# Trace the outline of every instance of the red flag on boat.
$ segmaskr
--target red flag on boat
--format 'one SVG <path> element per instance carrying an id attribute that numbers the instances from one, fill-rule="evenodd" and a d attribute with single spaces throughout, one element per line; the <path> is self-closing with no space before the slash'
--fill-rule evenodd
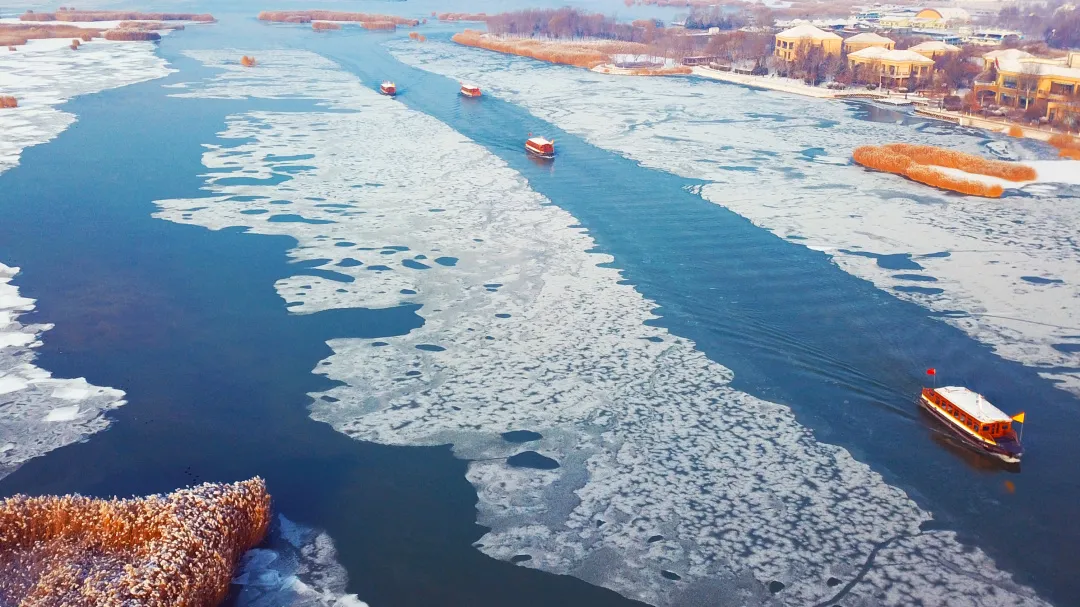
<path id="1" fill-rule="evenodd" d="M 925 371 L 927 375 L 936 376 L 936 369 L 934 368 L 929 368 Z"/>

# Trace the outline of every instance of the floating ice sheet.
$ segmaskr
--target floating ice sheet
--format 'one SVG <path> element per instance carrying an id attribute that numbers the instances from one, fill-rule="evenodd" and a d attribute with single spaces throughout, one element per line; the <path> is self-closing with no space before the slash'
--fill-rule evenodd
<path id="1" fill-rule="evenodd" d="M 297 524 L 280 514 L 272 525 L 265 547 L 249 550 L 244 556 L 233 584 L 241 587 L 236 603 L 242 607 L 368 607 L 354 594 L 347 594 L 345 590 L 348 580 L 347 571 L 337 562 L 337 554 L 332 540 L 326 533 Z"/>
<path id="2" fill-rule="evenodd" d="M 104 416 L 105 411 L 124 405 L 123 391 L 93 386 L 83 378 L 69 379 L 53 378 L 50 373 L 34 365 L 34 348 L 41 345 L 40 336 L 53 325 L 21 324 L 19 316 L 34 309 L 34 300 L 20 296 L 16 287 L 10 282 L 19 270 L 0 263 L 0 478 L 10 473 L 24 461 L 65 445 L 82 440 L 88 435 L 105 429 L 109 422 Z"/>
<path id="3" fill-rule="evenodd" d="M 1014 154 L 1028 161 L 1037 155 L 1032 150 L 985 133 L 916 120 L 891 110 L 749 89 L 735 85 L 681 78 L 618 78 L 434 41 L 424 44 L 390 43 L 396 57 L 417 67 L 457 79 L 473 81 L 495 96 L 511 101 L 595 145 L 618 152 L 646 166 L 709 182 L 700 194 L 783 237 L 797 236 L 799 244 L 829 253 L 840 267 L 895 295 L 938 312 L 962 310 L 966 315 L 947 314 L 943 319 L 993 347 L 1001 356 L 1043 369 L 1064 387 L 1080 394 L 1080 350 L 1068 352 L 1061 344 L 1080 344 L 1080 250 L 1075 243 L 1076 226 L 1080 224 L 1080 189 L 1071 184 L 1030 185 L 993 200 L 952 195 L 888 174 L 872 172 L 844 161 L 858 145 L 905 142 L 929 144 L 987 155 L 984 146 L 992 144 L 995 155 Z M 945 251 L 950 255 L 918 258 L 921 273 L 937 279 L 934 290 L 917 289 L 868 257 L 845 254 L 840 250 L 917 256 Z M 1034 162 L 1042 181 L 1077 183 L 1080 162 L 1042 161 Z M 1037 285 L 1023 279 L 1027 275 L 1062 281 Z"/>
<path id="4" fill-rule="evenodd" d="M 66 39 L 32 40 L 12 52 L 0 47 L 0 93 L 17 97 L 19 107 L 0 110 L 0 167 L 0 173 L 16 165 L 24 148 L 50 141 L 73 123 L 76 117 L 55 107 L 74 97 L 162 77 L 169 73 L 166 62 L 155 54 L 153 45 L 146 42 L 117 42 L 98 39 L 83 43 L 77 52 L 69 49 L 70 40 Z"/>
<path id="5" fill-rule="evenodd" d="M 425 326 L 398 338 L 330 340 L 333 354 L 315 368 L 341 385 L 315 396 L 311 416 L 354 438 L 401 445 L 454 444 L 455 453 L 472 461 L 467 474 L 479 494 L 478 521 L 491 529 L 476 546 L 490 556 L 582 579 L 655 604 L 743 605 L 768 604 L 810 605 L 840 595 L 843 604 L 908 605 L 914 596 L 925 605 L 1044 605 L 1031 590 L 1016 584 L 979 549 L 962 547 L 950 532 L 919 530 L 931 516 L 843 449 L 817 442 L 788 409 L 731 389 L 732 373 L 697 351 L 693 343 L 646 324 L 654 305 L 621 281 L 609 255 L 590 253 L 596 244 L 567 212 L 550 204 L 498 158 L 434 119 L 369 91 L 343 73 L 313 93 L 303 74 L 328 74 L 334 64 L 307 52 L 260 53 L 260 68 L 235 78 L 228 73 L 189 95 L 312 95 L 351 100 L 358 112 L 255 112 L 231 116 L 221 137 L 236 146 L 208 145 L 203 164 L 239 175 L 269 176 L 297 163 L 309 168 L 286 171 L 291 180 L 238 183 L 207 177 L 208 198 L 159 201 L 159 218 L 216 229 L 239 225 L 254 233 L 289 235 L 298 241 L 290 255 L 305 266 L 276 287 L 294 313 L 419 302 Z M 201 55 L 210 64 L 235 53 Z M 438 257 L 456 257 L 454 265 L 435 263 Z"/>

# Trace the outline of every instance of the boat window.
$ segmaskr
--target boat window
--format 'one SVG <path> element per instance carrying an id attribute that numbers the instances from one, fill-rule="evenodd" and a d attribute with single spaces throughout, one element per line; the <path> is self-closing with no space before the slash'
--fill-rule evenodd
<path id="1" fill-rule="evenodd" d="M 989 432 L 990 430 L 990 425 L 983 424 L 982 431 L 985 432 Z"/>

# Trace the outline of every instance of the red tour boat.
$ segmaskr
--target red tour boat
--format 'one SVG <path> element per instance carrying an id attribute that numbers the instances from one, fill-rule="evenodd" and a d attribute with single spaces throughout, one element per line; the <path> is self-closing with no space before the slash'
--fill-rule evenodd
<path id="1" fill-rule="evenodd" d="M 919 403 L 971 447 L 1010 463 L 1018 463 L 1023 454 L 1020 438 L 1012 427 L 1012 422 L 1024 423 L 1024 412 L 1010 417 L 992 404 L 981 395 L 964 387 L 950 386 L 939 388 L 923 388 Z"/>
<path id="2" fill-rule="evenodd" d="M 549 141 L 542 137 L 532 137 L 527 140 L 525 145 L 527 152 L 532 154 L 541 158 L 549 159 L 554 158 L 555 153 L 554 148 L 554 141 Z"/>
<path id="3" fill-rule="evenodd" d="M 384 81 L 380 86 L 380 92 L 385 95 L 392 96 L 396 96 L 396 86 L 394 82 L 390 81 Z"/>
<path id="4" fill-rule="evenodd" d="M 479 97 L 482 95 L 480 87 L 476 85 L 472 84 L 461 83 L 460 93 L 464 96 L 474 98 Z"/>

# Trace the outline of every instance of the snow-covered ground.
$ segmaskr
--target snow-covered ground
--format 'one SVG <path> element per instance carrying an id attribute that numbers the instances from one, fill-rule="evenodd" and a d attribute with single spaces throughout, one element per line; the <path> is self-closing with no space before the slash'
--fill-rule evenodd
<path id="1" fill-rule="evenodd" d="M 155 54 L 153 44 L 146 42 L 116 42 L 99 39 L 83 43 L 77 51 L 69 49 L 70 39 L 32 40 L 15 51 L 0 50 L 0 94 L 17 97 L 19 107 L 0 110 L 0 173 L 16 165 L 24 148 L 50 141 L 77 120 L 74 115 L 56 108 L 74 97 L 162 77 L 171 72 L 165 61 Z"/>
<path id="2" fill-rule="evenodd" d="M 160 218 L 216 230 L 238 225 L 258 234 L 289 235 L 298 242 L 290 257 L 319 264 L 278 282 L 277 290 L 293 312 L 312 313 L 332 308 L 376 308 L 419 302 L 425 325 L 403 336 L 379 339 L 332 339 L 333 354 L 314 370 L 342 384 L 312 397 L 311 416 L 356 439 L 403 445 L 453 444 L 456 455 L 471 460 L 467 476 L 479 492 L 478 521 L 491 529 L 476 546 L 493 557 L 576 577 L 655 604 L 806 605 L 839 599 L 844 605 L 1042 605 L 1043 601 L 1002 572 L 982 550 L 961 545 L 951 531 L 921 529 L 932 516 L 843 449 L 816 441 L 786 408 L 731 389 L 732 372 L 706 358 L 691 342 L 647 324 L 653 306 L 611 268 L 570 213 L 550 204 L 498 158 L 435 119 L 379 95 L 324 58 L 304 51 L 261 52 L 255 71 L 235 66 L 236 51 L 191 53 L 194 58 L 225 71 L 204 85 L 188 87 L 182 96 L 309 97 L 343 111 L 251 112 L 230 116 L 220 142 L 207 142 L 205 198 L 158 201 Z"/>
<path id="3" fill-rule="evenodd" d="M 1024 160 L 1036 160 L 1039 143 L 1014 140 L 928 121 L 920 126 L 858 119 L 863 112 L 885 112 L 848 103 L 814 99 L 687 78 L 624 79 L 433 41 L 424 45 L 389 43 L 396 57 L 414 66 L 480 85 L 486 93 L 511 101 L 569 132 L 653 168 L 708 182 L 701 195 L 798 244 L 829 253 L 840 267 L 897 296 L 946 314 L 943 319 L 993 347 L 1001 356 L 1039 368 L 1065 388 L 1080 393 L 1080 248 L 1075 237 L 1080 220 L 1080 191 L 1077 186 L 1041 182 L 1008 191 L 1002 199 L 990 200 L 949 194 L 888 174 L 868 171 L 849 162 L 852 150 L 859 145 L 904 142 L 931 144 L 989 156 L 986 146 L 1007 147 Z M 1043 181 L 1078 181 L 1080 162 L 1042 160 L 1035 163 Z M 878 263 L 881 255 L 910 256 L 901 272 Z"/>
<path id="4" fill-rule="evenodd" d="M 5 266 L 0 259 L 0 478 L 11 472 L 23 462 L 107 428 L 109 423 L 103 413 L 124 404 L 122 390 L 92 386 L 83 379 L 54 379 L 49 372 L 34 365 L 34 348 L 41 345 L 42 334 L 53 326 L 45 324 L 24 324 L 19 317 L 34 308 L 34 300 L 21 296 L 12 281 L 19 269 Z M 165 62 L 154 54 L 152 46 L 146 43 L 95 41 L 83 44 L 78 52 L 68 49 L 69 39 L 31 41 L 14 53 L 0 48 L 0 94 L 13 95 L 19 100 L 19 108 L 0 109 L 0 174 L 17 165 L 23 148 L 50 141 L 75 121 L 75 116 L 55 108 L 73 97 L 166 75 Z M 0 222 L 4 219 L 0 204 Z"/>
<path id="5" fill-rule="evenodd" d="M 241 587 L 237 597 L 237 605 L 245 607 L 368 607 L 354 594 L 347 594 L 345 590 L 348 580 L 347 572 L 337 560 L 337 553 L 332 539 L 324 532 L 302 526 L 279 514 L 272 524 L 268 540 L 260 547 L 247 551 L 239 567 L 239 572 L 231 583 Z"/>
<path id="6" fill-rule="evenodd" d="M 19 269 L 0 264 L 0 479 L 13 471 L 22 463 L 62 446 L 82 440 L 88 435 L 104 429 L 109 423 L 103 413 L 124 404 L 124 393 L 119 390 L 94 386 L 82 378 L 70 379 L 53 378 L 49 372 L 34 365 L 34 349 L 42 344 L 41 337 L 52 325 L 22 323 L 19 317 L 34 309 L 34 300 L 21 296 L 11 281 Z"/>

